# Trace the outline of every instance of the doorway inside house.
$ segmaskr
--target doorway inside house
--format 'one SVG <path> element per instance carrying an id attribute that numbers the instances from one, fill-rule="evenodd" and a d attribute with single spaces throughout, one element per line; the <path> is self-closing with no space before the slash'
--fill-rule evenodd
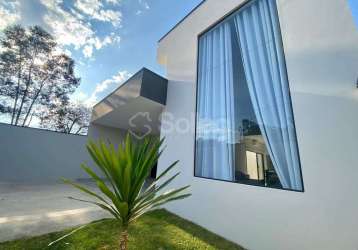
<path id="1" fill-rule="evenodd" d="M 157 161 L 151 171 L 150 178 L 154 180 L 156 178 L 157 174 Z"/>

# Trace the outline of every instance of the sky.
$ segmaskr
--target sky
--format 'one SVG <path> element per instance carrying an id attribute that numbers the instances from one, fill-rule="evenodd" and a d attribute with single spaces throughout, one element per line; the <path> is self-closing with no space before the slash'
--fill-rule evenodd
<path id="1" fill-rule="evenodd" d="M 0 32 L 8 25 L 17 23 L 25 26 L 34 25 L 40 25 L 53 35 L 57 41 L 62 51 L 70 55 L 76 62 L 76 70 L 77 76 L 81 77 L 81 84 L 72 97 L 75 101 L 81 101 L 90 106 L 96 103 L 116 88 L 129 77 L 144 66 L 164 76 L 166 70 L 156 62 L 156 55 L 157 41 L 202 0 L 0 0 Z M 358 27 L 358 0 L 347 0 L 351 8 L 353 16 Z"/>
<path id="2" fill-rule="evenodd" d="M 354 17 L 357 28 L 358 28 L 358 0 L 347 0 L 349 3 L 352 13 L 353 17 Z"/>
<path id="3" fill-rule="evenodd" d="M 24 26 L 35 25 L 40 25 L 54 36 L 61 51 L 71 56 L 76 62 L 76 70 L 77 76 L 81 77 L 81 84 L 72 97 L 75 101 L 81 101 L 90 106 L 96 103 L 119 86 L 129 77 L 142 68 L 146 67 L 161 75 L 165 75 L 165 69 L 156 62 L 157 41 L 166 33 L 192 9 L 203 0 L 0 0 L 0 33 L 7 25 L 20 24 Z"/>

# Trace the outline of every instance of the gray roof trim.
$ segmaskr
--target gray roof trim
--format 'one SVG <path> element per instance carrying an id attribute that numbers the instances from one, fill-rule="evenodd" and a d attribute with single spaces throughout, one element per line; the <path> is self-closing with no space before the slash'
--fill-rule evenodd
<path id="1" fill-rule="evenodd" d="M 93 109 L 104 101 L 113 94 L 123 87 L 132 80 L 139 76 L 139 75 L 144 73 L 145 72 L 149 72 L 149 73 L 154 75 L 166 81 L 167 81 L 167 79 L 152 71 L 144 67 L 141 69 L 129 78 L 123 83 L 118 87 L 115 89 L 110 93 L 103 98 L 92 107 L 92 109 Z"/>
<path id="2" fill-rule="evenodd" d="M 145 68 L 143 68 L 136 73 L 120 86 L 115 90 L 108 95 L 93 107 L 91 120 L 92 122 L 99 119 L 116 110 L 118 110 L 124 107 L 128 107 L 133 101 L 141 99 L 141 97 L 153 102 L 162 107 L 166 105 L 167 87 L 168 80 L 153 72 Z"/>

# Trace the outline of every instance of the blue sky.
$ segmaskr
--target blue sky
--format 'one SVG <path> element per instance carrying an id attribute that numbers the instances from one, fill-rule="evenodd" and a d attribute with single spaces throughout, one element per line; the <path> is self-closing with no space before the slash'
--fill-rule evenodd
<path id="1" fill-rule="evenodd" d="M 354 17 L 357 28 L 358 28 L 358 0 L 348 0 L 349 4 L 350 5 L 353 17 Z"/>
<path id="2" fill-rule="evenodd" d="M 77 74 L 82 78 L 81 85 L 74 95 L 74 99 L 83 101 L 90 105 L 95 103 L 117 87 L 127 78 L 141 68 L 146 67 L 164 76 L 165 71 L 156 61 L 156 55 L 157 41 L 202 0 L 8 0 L 4 1 L 0 0 L 0 30 L 10 24 L 19 23 L 26 26 L 35 24 L 40 25 L 53 34 L 59 44 L 62 51 L 72 56 L 75 60 Z"/>
<path id="3" fill-rule="evenodd" d="M 36 24 L 40 25 L 54 35 L 63 51 L 69 54 L 75 59 L 77 75 L 82 78 L 81 85 L 73 96 L 73 100 L 79 100 L 91 105 L 95 103 L 117 87 L 127 78 L 141 68 L 146 67 L 160 74 L 165 75 L 164 69 L 156 63 L 156 55 L 157 41 L 202 0 L 0 0 L 0 31 L 9 24 L 18 23 L 26 26 Z M 347 0 L 349 4 L 358 28 L 358 0 Z"/>

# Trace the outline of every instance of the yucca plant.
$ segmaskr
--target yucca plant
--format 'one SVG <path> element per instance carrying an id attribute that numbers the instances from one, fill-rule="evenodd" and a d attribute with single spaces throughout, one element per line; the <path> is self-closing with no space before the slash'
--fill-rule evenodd
<path id="1" fill-rule="evenodd" d="M 163 192 L 163 189 L 179 175 L 179 172 L 168 178 L 164 178 L 168 173 L 179 161 L 176 161 L 167 168 L 144 190 L 143 186 L 153 167 L 164 150 L 162 148 L 163 140 L 147 137 L 142 140 L 136 141 L 128 134 L 124 142 L 117 147 L 110 143 L 89 141 L 87 145 L 87 149 L 93 160 L 104 177 L 106 181 L 99 177 L 91 168 L 84 164 L 80 165 L 95 182 L 100 192 L 96 193 L 83 186 L 68 180 L 64 179 L 64 182 L 70 184 L 85 193 L 91 196 L 94 200 L 84 200 L 68 197 L 72 199 L 94 204 L 112 214 L 115 219 L 119 221 L 122 229 L 119 242 L 121 250 L 126 250 L 128 241 L 128 226 L 133 223 L 142 215 L 151 210 L 168 202 L 185 198 L 191 194 L 182 192 L 190 186 L 187 186 Z"/>

